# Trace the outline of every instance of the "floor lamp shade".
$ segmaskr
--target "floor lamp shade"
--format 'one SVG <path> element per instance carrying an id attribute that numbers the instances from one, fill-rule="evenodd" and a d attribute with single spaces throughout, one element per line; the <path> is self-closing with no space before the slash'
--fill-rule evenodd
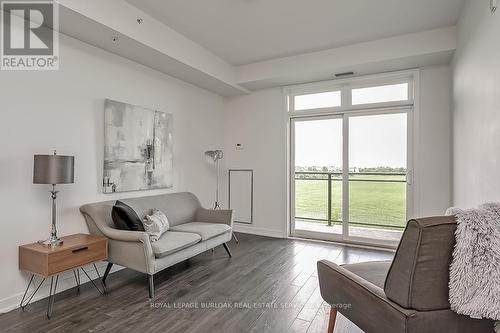
<path id="1" fill-rule="evenodd" d="M 52 155 L 34 155 L 33 184 L 67 184 L 74 183 L 74 156 Z"/>

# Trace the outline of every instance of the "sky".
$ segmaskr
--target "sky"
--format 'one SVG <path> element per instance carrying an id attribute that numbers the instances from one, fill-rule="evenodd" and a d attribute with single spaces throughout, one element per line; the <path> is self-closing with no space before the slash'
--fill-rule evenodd
<path id="1" fill-rule="evenodd" d="M 349 168 L 356 167 L 360 168 L 384 166 L 393 167 L 406 167 L 407 133 L 406 114 L 392 114 L 349 117 Z M 319 119 L 302 121 L 298 120 L 295 123 L 295 165 L 304 167 L 313 166 L 327 166 L 342 167 L 342 119 Z"/>

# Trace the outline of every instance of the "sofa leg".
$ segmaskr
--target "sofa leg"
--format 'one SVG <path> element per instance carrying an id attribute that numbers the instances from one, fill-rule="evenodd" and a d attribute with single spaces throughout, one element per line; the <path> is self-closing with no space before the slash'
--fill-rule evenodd
<path id="1" fill-rule="evenodd" d="M 103 284 L 105 284 L 105 282 L 111 269 L 113 265 L 112 263 L 108 262 L 108 263 L 103 276 L 102 279 Z"/>
<path id="2" fill-rule="evenodd" d="M 232 255 L 226 243 L 224 243 L 222 244 L 227 253 L 229 257 L 232 257 Z"/>
<path id="3" fill-rule="evenodd" d="M 333 333 L 334 331 L 335 323 L 336 321 L 337 311 L 336 309 L 332 307 L 330 310 L 329 320 L 328 329 L 327 333 Z"/>
<path id="4" fill-rule="evenodd" d="M 148 274 L 148 280 L 149 294 L 149 298 L 154 298 L 154 279 L 152 274 Z"/>

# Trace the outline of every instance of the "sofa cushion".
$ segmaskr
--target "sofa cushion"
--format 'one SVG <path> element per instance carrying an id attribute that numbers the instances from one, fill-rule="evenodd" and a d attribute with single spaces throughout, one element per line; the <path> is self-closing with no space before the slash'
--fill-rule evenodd
<path id="1" fill-rule="evenodd" d="M 382 289 L 384 288 L 384 283 L 389 269 L 392 261 L 375 261 L 373 262 L 363 262 L 359 263 L 342 265 L 342 267 L 362 278 L 367 281 Z"/>
<path id="2" fill-rule="evenodd" d="M 207 240 L 230 231 L 231 227 L 225 224 L 218 223 L 196 222 L 189 222 L 191 223 L 186 223 L 175 226 L 170 228 L 170 230 L 175 231 L 184 232 L 195 233 L 199 235 L 203 241 Z"/>
<path id="3" fill-rule="evenodd" d="M 138 231 L 144 231 L 144 228 L 141 219 L 133 208 L 121 201 L 116 201 L 116 202 L 112 209 L 112 219 L 117 229 L 125 230 Z"/>
<path id="4" fill-rule="evenodd" d="M 201 241 L 201 238 L 198 234 L 194 233 L 167 231 L 157 241 L 152 243 L 153 252 L 156 258 L 161 258 L 169 255 L 191 246 Z"/>

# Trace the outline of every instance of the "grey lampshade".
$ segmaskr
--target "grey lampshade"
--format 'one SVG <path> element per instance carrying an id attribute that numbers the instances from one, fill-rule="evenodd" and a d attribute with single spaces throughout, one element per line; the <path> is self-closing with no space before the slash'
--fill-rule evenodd
<path id="1" fill-rule="evenodd" d="M 34 155 L 33 182 L 35 184 L 65 184 L 74 183 L 74 156 L 50 155 Z"/>

